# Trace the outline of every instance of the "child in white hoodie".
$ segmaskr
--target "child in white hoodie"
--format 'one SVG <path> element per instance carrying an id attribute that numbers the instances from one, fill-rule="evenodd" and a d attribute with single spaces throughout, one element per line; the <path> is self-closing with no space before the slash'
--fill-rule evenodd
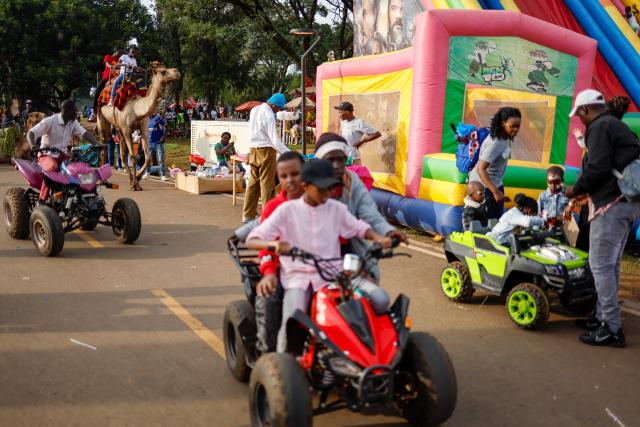
<path id="1" fill-rule="evenodd" d="M 513 233 L 516 227 L 520 227 L 527 228 L 536 226 L 540 227 L 544 227 L 544 218 L 537 216 L 538 206 L 535 200 L 519 192 L 515 197 L 516 207 L 512 208 L 502 215 L 497 225 L 486 235 L 492 238 L 498 243 L 502 245 L 507 244 L 509 235 Z"/>

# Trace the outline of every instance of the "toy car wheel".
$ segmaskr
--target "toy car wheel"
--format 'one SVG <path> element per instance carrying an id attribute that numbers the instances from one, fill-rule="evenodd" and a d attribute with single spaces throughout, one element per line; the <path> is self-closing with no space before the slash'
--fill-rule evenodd
<path id="1" fill-rule="evenodd" d="M 141 216 L 140 211 L 135 201 L 129 198 L 121 198 L 116 201 L 113 206 L 111 219 L 113 232 L 118 241 L 125 243 L 132 243 L 136 241 L 141 231 Z"/>
<path id="2" fill-rule="evenodd" d="M 532 329 L 540 326 L 548 320 L 550 311 L 549 302 L 546 293 L 539 287 L 533 284 L 527 283 L 523 283 L 516 286 L 509 292 L 506 302 L 506 308 L 509 315 L 513 322 L 519 327 L 526 329 Z"/>
<path id="3" fill-rule="evenodd" d="M 226 307 L 223 322 L 223 339 L 227 366 L 235 378 L 241 382 L 247 382 L 251 373 L 251 369 L 247 362 L 247 350 L 242 339 L 238 326 L 244 318 L 248 319 L 253 322 L 255 321 L 255 315 L 253 307 L 245 300 L 238 300 L 231 303 Z"/>
<path id="4" fill-rule="evenodd" d="M 51 208 L 46 206 L 42 206 L 34 209 L 30 217 L 30 231 L 32 240 L 38 251 L 42 255 L 48 257 L 56 256 L 63 248 L 64 244 L 64 230 L 59 216 L 57 212 Z"/>
<path id="5" fill-rule="evenodd" d="M 395 404 L 402 414 L 412 425 L 421 426 L 435 426 L 444 423 L 451 415 L 455 409 L 457 398 L 457 383 L 454 368 L 445 349 L 434 337 L 426 333 L 416 332 L 410 334 L 406 349 L 398 368 L 400 372 L 395 381 L 397 390 Z M 401 375 L 407 372 L 409 376 Z"/>
<path id="6" fill-rule="evenodd" d="M 284 353 L 268 353 L 259 358 L 251 375 L 249 387 L 249 402 L 252 426 L 270 426 L 275 427 L 298 426 L 303 427 L 312 425 L 312 413 L 311 398 L 308 381 L 302 368 L 292 355 Z"/>
<path id="7" fill-rule="evenodd" d="M 8 234 L 13 238 L 18 239 L 26 239 L 29 235 L 29 224 L 30 218 L 29 207 L 24 197 L 25 191 L 21 188 L 10 188 L 5 194 L 3 206 L 4 216 L 5 221 Z"/>
<path id="8" fill-rule="evenodd" d="M 462 302 L 468 301 L 472 297 L 474 290 L 468 269 L 465 265 L 457 261 L 448 264 L 443 270 L 441 274 L 441 286 L 444 293 L 451 301 Z"/>

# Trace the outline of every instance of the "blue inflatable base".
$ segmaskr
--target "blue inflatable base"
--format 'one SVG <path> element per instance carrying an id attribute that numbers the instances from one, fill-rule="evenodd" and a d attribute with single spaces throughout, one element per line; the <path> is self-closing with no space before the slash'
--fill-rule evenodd
<path id="1" fill-rule="evenodd" d="M 381 213 L 403 225 L 420 229 L 432 233 L 447 236 L 454 231 L 462 231 L 462 206 L 452 206 L 424 200 L 404 197 L 390 192 L 373 188 L 371 193 Z"/>

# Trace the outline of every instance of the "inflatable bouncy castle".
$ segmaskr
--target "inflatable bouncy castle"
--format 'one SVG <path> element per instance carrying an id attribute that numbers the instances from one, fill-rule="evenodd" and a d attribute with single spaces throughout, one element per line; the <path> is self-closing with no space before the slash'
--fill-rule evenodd
<path id="1" fill-rule="evenodd" d="M 591 86 L 597 43 L 591 38 L 518 12 L 500 11 L 429 9 L 415 16 L 412 46 L 395 51 L 322 64 L 317 71 L 317 105 L 318 127 L 324 131 L 339 131 L 339 120 L 334 107 L 344 100 L 354 104 L 356 115 L 379 129 L 382 137 L 365 145 L 361 151 L 362 163 L 370 169 L 375 180 L 373 195 L 384 214 L 406 225 L 445 235 L 460 229 L 466 178 L 455 166 L 456 139 L 450 124 L 468 123 L 488 127 L 491 118 L 498 108 L 509 105 L 520 109 L 523 116 L 521 131 L 512 146 L 512 155 L 505 178 L 506 195 L 512 199 L 518 191 L 535 197 L 546 188 L 546 168 L 552 164 L 564 165 L 567 171 L 565 180 L 570 186 L 575 180 L 582 154 L 570 130 L 581 126 L 576 118 L 569 119 L 573 95 Z"/>

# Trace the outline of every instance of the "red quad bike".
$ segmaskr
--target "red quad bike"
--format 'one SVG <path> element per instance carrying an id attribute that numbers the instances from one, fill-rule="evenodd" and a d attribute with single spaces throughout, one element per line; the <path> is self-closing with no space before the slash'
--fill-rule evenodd
<path id="1" fill-rule="evenodd" d="M 453 413 L 457 397 L 457 385 L 454 369 L 446 351 L 435 338 L 425 332 L 410 332 L 409 299 L 401 293 L 387 312 L 380 315 L 375 314 L 368 300 L 357 288 L 357 279 L 366 269 L 367 260 L 393 257 L 392 251 L 384 251 L 379 244 L 374 244 L 366 256 L 353 263 L 353 255 L 347 255 L 342 269 L 340 259 L 322 259 L 294 248 L 290 255 L 316 267 L 322 278 L 331 284 L 314 294 L 308 314 L 298 310 L 287 324 L 288 353 L 260 353 L 256 348 L 256 327 L 254 310 L 255 288 L 260 276 L 255 254 L 232 237 L 227 243 L 230 255 L 240 269 L 247 299 L 233 302 L 226 307 L 223 329 L 227 365 L 237 380 L 249 383 L 251 421 L 253 426 L 311 426 L 313 415 L 346 408 L 356 412 L 373 413 L 398 413 L 416 426 L 434 426 L 445 422 Z M 318 394 L 318 407 L 312 409 L 312 396 Z"/>
<path id="2" fill-rule="evenodd" d="M 32 161 L 15 159 L 15 166 L 29 183 L 29 188 L 25 189 L 16 187 L 9 189 L 5 194 L 3 208 L 8 234 L 13 238 L 24 239 L 30 237 L 41 255 L 50 257 L 55 256 L 64 248 L 64 233 L 78 229 L 92 230 L 99 224 L 110 226 L 117 240 L 124 243 L 132 243 L 138 238 L 141 228 L 141 217 L 139 209 L 134 200 L 127 198 L 117 199 L 111 212 L 107 212 L 105 199 L 100 193 L 100 185 L 110 188 L 119 188 L 107 181 L 111 176 L 111 168 L 108 164 L 96 169 L 80 161 L 81 151 L 78 147 L 74 147 L 69 154 L 55 148 L 48 147 L 37 151 L 63 159 L 59 171 L 43 171 L 36 160 Z M 40 201 L 40 189 L 44 179 L 49 190 L 46 200 Z M 92 147 L 88 150 L 100 149 L 101 145 Z"/>

